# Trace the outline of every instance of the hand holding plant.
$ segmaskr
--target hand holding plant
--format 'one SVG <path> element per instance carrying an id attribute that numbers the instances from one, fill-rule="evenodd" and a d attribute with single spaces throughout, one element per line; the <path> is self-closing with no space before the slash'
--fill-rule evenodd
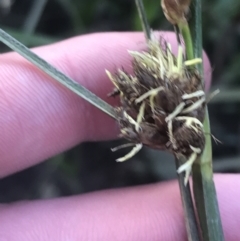
<path id="1" fill-rule="evenodd" d="M 127 240 L 131 241 L 152 240 L 186 241 L 186 234 L 180 196 L 177 184 L 175 181 L 145 186 L 92 193 L 79 196 L 49 200 L 16 203 L 0 206 L 0 233 L 1 239 L 18 240 L 64 240 L 68 239 L 95 240 Z M 83 141 L 92 140 L 103 140 L 116 138 L 118 134 L 118 128 L 115 121 L 88 103 L 57 83 L 37 68 L 14 52 L 0 55 L 0 81 L 1 85 L 0 112 L 1 139 L 0 152 L 0 176 L 3 177 L 36 164 Z M 144 35 L 139 33 L 109 33 L 107 34 L 97 34 L 78 37 L 48 46 L 37 48 L 33 51 L 105 100 L 110 101 L 112 106 L 118 105 L 117 101 L 106 97 L 106 93 L 111 91 L 112 85 L 103 70 L 107 69 L 113 72 L 118 65 L 131 72 L 129 65 L 131 59 L 126 50 L 140 50 L 144 48 Z M 216 182 L 226 241 L 235 241 L 240 239 L 239 225 L 240 221 L 239 199 L 240 195 L 239 189 L 235 188 L 240 179 L 238 175 L 216 175 Z M 171 43 L 174 51 L 178 49 L 174 33 L 162 33 L 165 39 Z M 210 82 L 210 65 L 205 56 L 205 77 L 208 89 Z"/>

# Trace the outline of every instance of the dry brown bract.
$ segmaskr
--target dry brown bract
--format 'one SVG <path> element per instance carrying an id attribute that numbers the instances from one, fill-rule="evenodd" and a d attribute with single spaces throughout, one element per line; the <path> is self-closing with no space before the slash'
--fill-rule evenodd
<path id="1" fill-rule="evenodd" d="M 186 20 L 186 15 L 187 15 L 189 11 L 189 7 L 191 3 L 191 0 L 161 0 L 161 5 L 165 16 L 170 23 L 174 25 L 178 24 L 181 22 L 185 22 Z"/>
<path id="2" fill-rule="evenodd" d="M 170 44 L 165 42 L 160 44 L 158 40 L 153 38 L 148 43 L 148 52 L 142 52 L 128 51 L 133 58 L 133 63 L 134 75 L 130 75 L 123 70 L 119 70 L 115 75 L 106 70 L 108 76 L 115 86 L 114 91 L 109 95 L 114 96 L 120 94 L 121 103 L 121 107 L 116 108 L 119 124 L 121 131 L 121 136 L 136 144 L 132 151 L 122 158 L 116 160 L 120 162 L 127 160 L 133 156 L 145 145 L 157 149 L 166 149 L 172 152 L 178 158 L 184 157 L 188 160 L 178 169 L 178 173 L 185 171 L 185 184 L 188 181 L 191 169 L 193 163 L 203 150 L 205 141 L 202 122 L 204 118 L 205 96 L 201 82 L 201 78 L 194 66 L 197 63 L 201 62 L 201 59 L 196 59 L 189 61 L 184 61 L 183 51 L 181 46 L 179 46 L 177 58 L 172 53 Z"/>

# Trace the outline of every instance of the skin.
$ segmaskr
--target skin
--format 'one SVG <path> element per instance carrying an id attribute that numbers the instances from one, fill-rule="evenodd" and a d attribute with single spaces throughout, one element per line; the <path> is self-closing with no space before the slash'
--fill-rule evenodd
<path id="1" fill-rule="evenodd" d="M 25 201 L 9 204 L 0 204 L 0 234 L 1 240 L 35 240 L 72 240 L 107 240 L 152 241 L 156 240 L 179 241 L 187 240 L 178 185 L 176 181 L 172 181 L 149 185 L 90 193 L 78 196 L 49 200 Z M 0 124 L 1 128 L 0 143 L 0 178 L 6 176 L 36 164 L 56 154 L 64 151 L 83 141 L 103 140 L 116 138 L 119 131 L 115 121 L 62 86 L 15 53 L 0 54 Z M 143 34 L 138 33 L 108 33 L 104 34 L 95 34 L 72 38 L 55 44 L 34 49 L 36 53 L 66 74 L 113 105 L 117 105 L 117 100 L 107 99 L 106 94 L 110 92 L 113 86 L 107 77 L 104 70 L 108 69 L 111 73 L 119 66 L 123 66 L 127 71 L 131 71 L 130 59 L 126 49 L 139 50 L 145 47 Z M 226 241 L 233 241 L 240 240 L 239 224 L 240 220 L 240 189 L 236 187 L 240 180 L 239 175 L 215 175 L 215 180 Z M 210 85 L 211 71 L 209 61 L 204 57 L 206 88 Z M 177 47 L 174 35 L 170 33 L 162 33 L 165 39 L 171 42 L 175 52 Z"/>

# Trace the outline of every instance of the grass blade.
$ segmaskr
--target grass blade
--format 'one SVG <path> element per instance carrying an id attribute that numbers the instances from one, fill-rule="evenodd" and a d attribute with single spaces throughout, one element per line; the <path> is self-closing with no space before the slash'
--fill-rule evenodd
<path id="1" fill-rule="evenodd" d="M 195 215 L 193 202 L 191 192 L 189 182 L 186 186 L 184 183 L 185 174 L 184 173 L 180 173 L 179 175 L 178 173 L 178 179 L 181 196 L 184 213 L 185 224 L 187 232 L 188 241 L 200 241 L 199 231 L 198 230 L 196 217 Z M 176 159 L 175 160 L 177 170 L 179 168 L 181 164 L 180 160 Z"/>
<path id="2" fill-rule="evenodd" d="M 147 40 L 151 39 L 151 33 L 150 26 L 149 26 L 146 14 L 142 0 L 135 0 L 135 3 L 137 7 L 138 12 L 141 22 L 142 26 L 145 36 L 146 40 L 149 41 Z"/>
<path id="3" fill-rule="evenodd" d="M 79 84 L 73 80 L 62 73 L 30 50 L 25 46 L 5 32 L 4 30 L 0 29 L 0 40 L 10 48 L 18 53 L 29 61 L 43 71 L 63 85 L 84 99 L 98 108 L 112 117 L 115 118 L 115 111 L 113 107 Z"/>
<path id="4" fill-rule="evenodd" d="M 26 18 L 23 27 L 23 31 L 26 32 L 24 33 L 29 35 L 33 34 L 39 22 L 43 12 L 48 0 L 44 0 L 38 1 L 40 0 L 36 0 L 32 1 L 32 6 Z"/>
<path id="5" fill-rule="evenodd" d="M 201 157 L 193 165 L 193 188 L 197 211 L 204 241 L 224 241 L 224 236 L 220 216 L 217 199 L 215 187 L 213 180 L 212 161 L 212 154 L 211 135 L 208 134 L 211 133 L 208 112 L 206 107 L 206 112 L 204 124 L 204 129 L 205 133 L 206 142 L 204 151 Z M 193 35 L 193 39 L 194 53 L 195 57 L 202 57 L 202 35 L 201 4 L 201 0 L 193 0 L 192 7 L 192 21 L 190 25 L 191 31 Z M 199 70 L 203 77 L 203 69 L 202 65 L 198 65 Z"/>

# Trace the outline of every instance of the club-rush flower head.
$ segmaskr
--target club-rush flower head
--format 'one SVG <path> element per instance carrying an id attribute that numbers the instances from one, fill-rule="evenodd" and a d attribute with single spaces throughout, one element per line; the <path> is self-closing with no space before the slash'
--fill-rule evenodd
<path id="1" fill-rule="evenodd" d="M 206 100 L 202 84 L 201 77 L 194 65 L 203 61 L 200 59 L 194 59 L 190 61 L 184 61 L 183 48 L 179 45 L 177 58 L 172 52 L 171 45 L 162 39 L 158 39 L 153 36 L 148 42 L 148 47 L 147 51 L 128 51 L 133 58 L 132 62 L 134 75 L 129 74 L 121 68 L 114 74 L 106 71 L 109 78 L 113 83 L 115 87 L 110 96 L 120 95 L 121 106 L 116 108 L 118 115 L 118 121 L 121 132 L 121 136 L 136 144 L 132 151 L 122 158 L 117 159 L 117 161 L 125 161 L 133 156 L 145 145 L 155 149 L 164 149 L 170 151 L 179 158 L 183 156 L 188 160 L 178 169 L 178 173 L 186 171 L 185 183 L 187 183 L 191 170 L 192 164 L 201 153 L 204 147 L 205 141 L 202 123 L 204 119 L 204 111 Z"/>

